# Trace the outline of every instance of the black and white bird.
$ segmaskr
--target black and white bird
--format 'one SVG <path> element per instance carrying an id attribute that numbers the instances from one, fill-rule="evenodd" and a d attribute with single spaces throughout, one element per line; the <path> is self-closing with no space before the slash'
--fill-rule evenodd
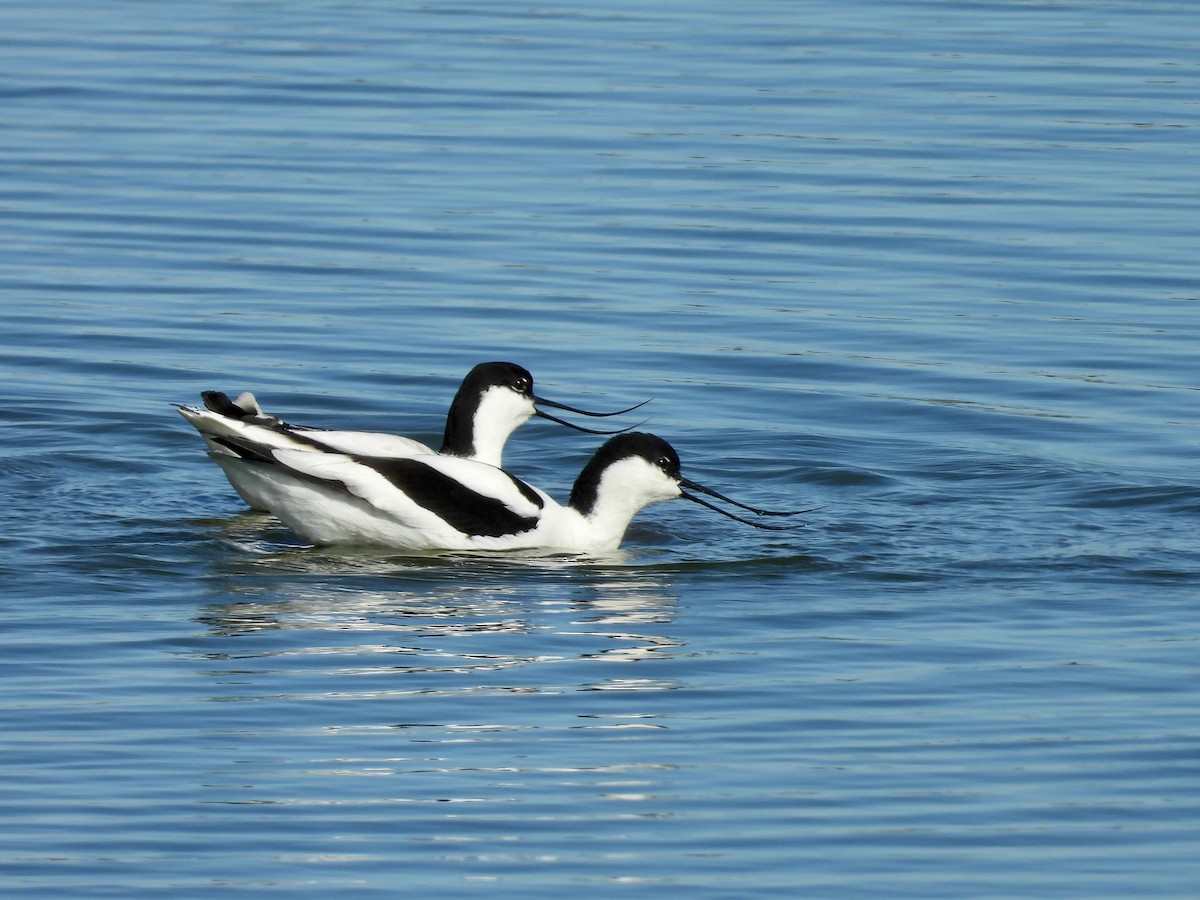
<path id="1" fill-rule="evenodd" d="M 270 512 L 295 533 L 315 544 L 368 544 L 413 551 L 530 550 L 559 553 L 606 553 L 618 548 L 635 513 L 650 504 L 683 497 L 743 523 L 772 530 L 789 530 L 792 526 L 766 525 L 731 513 L 688 491 L 705 494 L 760 516 L 792 515 L 796 513 L 763 510 L 734 501 L 681 475 L 679 457 L 669 443 L 654 435 L 635 432 L 610 437 L 580 472 L 566 506 L 502 469 L 476 460 L 433 453 L 406 457 L 378 457 L 325 451 L 317 452 L 270 446 L 237 435 L 211 438 L 225 452 L 215 458 L 242 483 L 250 484 Z"/>
<path id="2" fill-rule="evenodd" d="M 290 424 L 263 411 L 253 394 L 246 392 L 233 401 L 223 392 L 207 391 L 202 393 L 204 408 L 178 405 L 179 412 L 203 437 L 215 461 L 222 467 L 235 490 L 251 507 L 265 511 L 269 508 L 256 491 L 257 481 L 242 477 L 242 468 L 224 463 L 231 450 L 218 439 L 235 438 L 268 448 L 380 458 L 404 458 L 435 453 L 429 446 L 411 438 L 387 433 L 333 430 Z M 562 404 L 534 394 L 532 375 L 525 368 L 510 362 L 489 362 L 476 365 L 464 378 L 449 408 L 440 455 L 476 461 L 500 468 L 503 449 L 511 433 L 532 417 L 540 417 L 589 434 L 614 434 L 619 432 L 587 428 L 549 414 L 540 406 L 598 418 L 628 413 L 646 403 L 609 413 L 594 412 Z"/>

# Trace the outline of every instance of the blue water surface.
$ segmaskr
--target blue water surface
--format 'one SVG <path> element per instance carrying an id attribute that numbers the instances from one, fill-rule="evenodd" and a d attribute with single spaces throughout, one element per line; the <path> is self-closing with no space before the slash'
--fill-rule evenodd
<path id="1" fill-rule="evenodd" d="M 1122 0 L 947 2 L 551 3 L 49 3 L 0 9 L 0 384 L 0 848 L 4 897 L 879 897 L 1193 897 L 1200 882 L 1200 536 L 1198 310 L 1200 22 L 1191 3 Z M 489 358 L 523 363 L 547 397 L 600 409 L 652 399 L 645 426 L 678 448 L 686 475 L 758 506 L 817 507 L 799 532 L 760 532 L 678 502 L 645 509 L 611 559 L 412 557 L 385 550 L 310 547 L 268 516 L 247 511 L 171 404 L 196 402 L 199 390 L 254 391 L 267 408 L 300 423 L 398 432 L 436 443 L 460 377 Z M 510 441 L 505 464 L 560 499 L 599 440 L 533 421 Z"/>

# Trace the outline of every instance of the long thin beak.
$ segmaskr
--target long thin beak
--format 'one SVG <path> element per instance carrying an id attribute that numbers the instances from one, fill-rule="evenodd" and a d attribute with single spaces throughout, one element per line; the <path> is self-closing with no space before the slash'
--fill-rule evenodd
<path id="1" fill-rule="evenodd" d="M 569 406 L 534 395 L 532 399 L 537 404 L 578 414 L 594 417 L 605 417 L 614 416 L 633 411 L 650 402 L 648 400 L 626 409 L 613 412 L 593 412 Z M 578 425 L 552 415 L 539 408 L 535 408 L 535 416 L 549 420 L 584 433 L 600 435 L 611 435 L 623 433 L 637 427 L 643 423 L 616 430 L 604 430 L 594 429 Z"/>
<path id="2" fill-rule="evenodd" d="M 686 499 L 712 510 L 731 519 L 763 530 L 784 531 L 791 531 L 803 527 L 803 523 L 786 525 L 770 525 L 750 520 L 736 515 L 692 494 L 682 491 L 681 496 Z"/>
<path id="3" fill-rule="evenodd" d="M 607 417 L 619 415 L 633 411 L 647 404 L 648 400 L 625 409 L 612 412 L 593 412 L 569 406 L 534 395 L 532 398 L 535 404 L 543 405 L 548 407 L 591 417 Z"/>
<path id="4" fill-rule="evenodd" d="M 606 430 L 594 429 L 575 424 L 566 420 L 552 415 L 540 409 L 535 409 L 534 416 L 546 419 L 584 433 L 599 435 L 610 435 L 619 434 L 639 426 L 635 425 L 629 427 L 615 430 Z"/>
<path id="5" fill-rule="evenodd" d="M 681 486 L 716 498 L 737 507 L 754 513 L 761 516 L 792 516 L 814 511 L 818 507 L 794 511 L 771 511 L 750 506 L 727 497 L 713 490 L 681 476 L 680 481 Z M 711 505 L 694 497 L 688 498 L 707 506 Z"/>

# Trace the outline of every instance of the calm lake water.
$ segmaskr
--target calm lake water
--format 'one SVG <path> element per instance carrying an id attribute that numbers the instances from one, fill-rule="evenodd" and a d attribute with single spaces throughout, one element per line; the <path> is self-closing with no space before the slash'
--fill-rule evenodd
<path id="1" fill-rule="evenodd" d="M 688 3 L 50 2 L 0 9 L 0 324 L 0 672 L 0 890 L 9 898 L 314 897 L 1190 897 L 1200 891 L 1200 282 L 1200 18 L 1191 2 L 694 2 Z M 798 533 L 758 532 L 679 502 L 643 511 L 619 556 L 598 561 L 436 558 L 307 546 L 267 516 L 247 512 L 172 406 L 208 389 L 255 390 L 265 406 L 297 422 L 397 432 L 436 441 L 457 382 L 476 361 L 520 361 L 552 399 L 604 409 L 652 398 L 645 426 L 677 446 L 687 475 L 760 506 L 818 506 Z M 531 422 L 508 445 L 508 467 L 562 499 L 598 439 Z"/>

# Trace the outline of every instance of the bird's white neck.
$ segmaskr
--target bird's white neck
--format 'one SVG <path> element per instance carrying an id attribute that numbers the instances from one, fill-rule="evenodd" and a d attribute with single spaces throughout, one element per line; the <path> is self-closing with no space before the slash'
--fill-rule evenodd
<path id="1" fill-rule="evenodd" d="M 472 424 L 472 441 L 475 451 L 475 459 L 493 466 L 501 467 L 504 445 L 513 432 L 533 415 L 534 408 L 531 402 L 509 390 L 500 388 L 490 388 L 484 395 L 476 411 Z"/>
<path id="2" fill-rule="evenodd" d="M 647 505 L 676 498 L 681 494 L 677 483 L 665 477 L 645 460 L 638 458 L 627 458 L 608 466 L 601 475 L 591 498 L 578 498 L 582 501 L 590 500 L 585 509 L 573 509 L 579 516 L 587 533 L 589 549 L 596 550 L 617 549 L 633 517 Z"/>

